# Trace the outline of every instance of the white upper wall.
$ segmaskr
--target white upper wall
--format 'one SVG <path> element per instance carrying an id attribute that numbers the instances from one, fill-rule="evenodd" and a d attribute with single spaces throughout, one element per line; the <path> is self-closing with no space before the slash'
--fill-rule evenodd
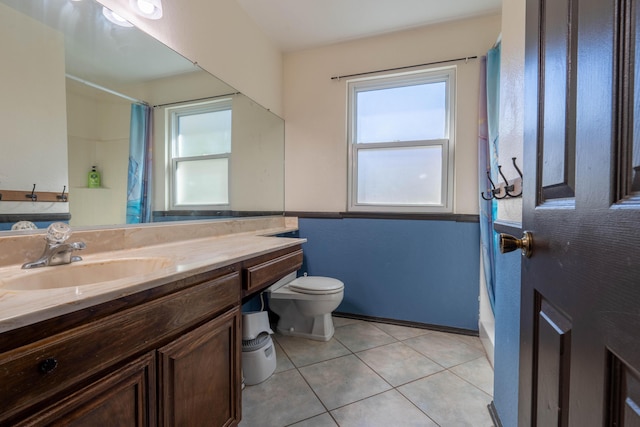
<path id="1" fill-rule="evenodd" d="M 130 117 L 131 104 L 121 98 L 103 93 L 87 86 L 69 81 L 67 85 L 67 112 L 69 196 L 70 200 L 71 226 L 81 226 L 122 224 L 126 222 L 127 188 L 129 149 Z M 88 174 L 92 166 L 96 166 L 101 175 L 101 189 L 88 189 Z"/>
<path id="2" fill-rule="evenodd" d="M 209 0 L 163 1 L 163 17 L 159 20 L 149 20 L 138 16 L 130 10 L 129 0 L 97 0 L 141 29 L 230 85 L 278 115 L 282 116 L 282 54 L 249 17 L 235 0 Z"/>
<path id="3" fill-rule="evenodd" d="M 36 191 L 61 192 L 64 186 L 68 188 L 67 165 L 67 148 L 64 46 L 62 34 L 23 15 L 0 3 L 0 51 L 2 55 L 2 64 L 0 68 L 0 126 L 2 130 L 2 153 L 0 157 L 0 190 L 24 190 L 29 193 L 36 183 Z M 0 213 L 68 213 L 68 203 L 22 202 L 3 201 L 0 205 Z M 15 43 L 18 36 L 20 43 Z"/>
<path id="4" fill-rule="evenodd" d="M 526 2 L 522 0 L 503 0 L 501 60 L 500 111 L 499 140 L 499 164 L 505 165 L 502 170 L 508 180 L 518 177 L 517 172 L 512 165 L 512 157 L 517 157 L 517 164 L 525 174 L 523 167 L 524 115 L 524 83 L 525 43 L 525 10 Z M 506 198 L 498 201 L 498 219 L 513 222 L 522 222 L 522 198 Z"/>
<path id="5" fill-rule="evenodd" d="M 285 210 L 293 211 L 341 212 L 347 209 L 347 142 L 346 137 L 347 99 L 346 80 L 337 81 L 329 79 L 334 76 L 477 55 L 482 56 L 493 46 L 500 32 L 501 20 L 499 14 L 457 21 L 286 54 L 284 58 L 284 109 L 286 144 L 286 161 Z M 457 95 L 454 212 L 462 214 L 476 214 L 478 210 L 477 177 L 477 114 L 479 79 L 479 60 L 457 62 Z"/>

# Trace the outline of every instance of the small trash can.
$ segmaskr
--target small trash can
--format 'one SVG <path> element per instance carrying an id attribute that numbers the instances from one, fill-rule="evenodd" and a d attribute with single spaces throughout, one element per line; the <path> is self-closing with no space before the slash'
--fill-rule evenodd
<path id="1" fill-rule="evenodd" d="M 273 332 L 269 326 L 268 315 L 266 311 L 243 314 L 242 359 L 242 368 L 245 385 L 254 385 L 263 382 L 272 375 L 276 367 L 276 357 L 275 350 L 271 336 Z"/>

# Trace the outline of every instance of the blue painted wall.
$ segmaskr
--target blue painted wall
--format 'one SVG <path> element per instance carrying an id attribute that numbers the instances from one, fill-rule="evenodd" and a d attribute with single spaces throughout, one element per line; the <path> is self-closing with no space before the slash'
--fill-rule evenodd
<path id="1" fill-rule="evenodd" d="M 499 255 L 496 259 L 496 289 L 495 322 L 494 380 L 494 404 L 504 427 L 517 426 L 518 414 L 519 347 L 520 307 L 520 300 L 521 254 L 519 250 L 511 253 Z"/>
<path id="2" fill-rule="evenodd" d="M 301 271 L 313 275 L 320 275 L 338 278 L 345 283 L 345 297 L 337 311 L 347 313 L 423 323 L 478 331 L 479 253 L 479 224 L 470 222 L 415 220 L 369 219 L 333 219 L 299 218 L 299 236 L 309 240 L 303 247 L 305 260 Z"/>

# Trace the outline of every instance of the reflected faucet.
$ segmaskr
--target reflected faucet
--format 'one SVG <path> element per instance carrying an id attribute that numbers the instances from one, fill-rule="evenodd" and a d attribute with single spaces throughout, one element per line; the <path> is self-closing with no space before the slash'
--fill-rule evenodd
<path id="1" fill-rule="evenodd" d="M 79 242 L 65 243 L 72 233 L 71 229 L 67 224 L 58 222 L 50 225 L 47 230 L 45 238 L 47 242 L 43 254 L 37 260 L 23 264 L 21 269 L 28 269 L 47 266 L 52 266 L 72 263 L 83 259 L 79 256 L 72 256 L 73 251 L 85 249 L 86 246 L 84 242 Z"/>

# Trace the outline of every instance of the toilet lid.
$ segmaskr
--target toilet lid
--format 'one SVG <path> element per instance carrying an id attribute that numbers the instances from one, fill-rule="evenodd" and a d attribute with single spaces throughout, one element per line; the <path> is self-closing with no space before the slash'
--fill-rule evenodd
<path id="1" fill-rule="evenodd" d="M 300 277 L 289 283 L 289 288 L 297 292 L 308 294 L 330 294 L 337 293 L 343 290 L 344 284 L 339 280 L 332 278 L 317 276 L 306 276 L 304 277 Z"/>

